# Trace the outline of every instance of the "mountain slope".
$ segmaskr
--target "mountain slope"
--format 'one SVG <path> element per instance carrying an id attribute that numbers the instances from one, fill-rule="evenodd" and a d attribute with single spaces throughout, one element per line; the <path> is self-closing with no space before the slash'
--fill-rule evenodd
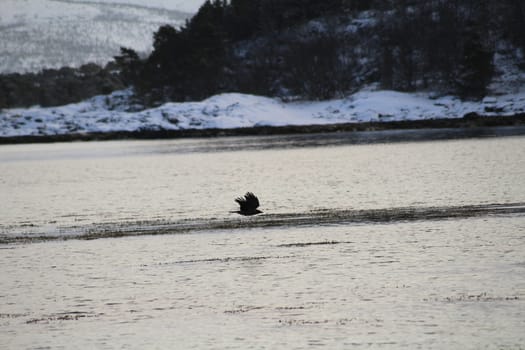
<path id="1" fill-rule="evenodd" d="M 178 1 L 160 0 L 147 1 L 139 0 L 83 1 L 61 0 L 1 0 L 0 6 L 0 73 L 5 73 L 38 71 L 44 68 L 56 68 L 64 66 L 79 66 L 85 63 L 92 62 L 103 64 L 107 62 L 118 53 L 121 46 L 130 47 L 139 52 L 149 52 L 152 47 L 152 33 L 164 24 L 179 26 L 198 9 L 202 1 L 198 0 L 182 0 Z"/>

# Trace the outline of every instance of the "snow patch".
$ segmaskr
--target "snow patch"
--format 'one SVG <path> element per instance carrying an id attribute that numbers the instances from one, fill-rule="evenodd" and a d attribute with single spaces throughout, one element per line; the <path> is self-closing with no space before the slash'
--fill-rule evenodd
<path id="1" fill-rule="evenodd" d="M 489 96 L 479 102 L 464 101 L 452 96 L 435 97 L 429 93 L 407 93 L 392 91 L 366 89 L 345 98 L 326 101 L 283 102 L 278 99 L 237 93 L 227 93 L 214 96 L 199 102 L 167 103 L 155 108 L 137 110 L 137 106 L 133 106 L 131 90 L 118 91 L 106 96 L 98 96 L 82 102 L 58 107 L 39 107 L 6 109 L 0 112 L 0 136 L 47 135 L 100 132 L 150 130 L 168 130 L 297 125 L 328 124 L 355 122 L 414 120 L 444 118 L 460 118 L 471 112 L 492 116 L 525 113 L 525 88 L 517 93 Z"/>

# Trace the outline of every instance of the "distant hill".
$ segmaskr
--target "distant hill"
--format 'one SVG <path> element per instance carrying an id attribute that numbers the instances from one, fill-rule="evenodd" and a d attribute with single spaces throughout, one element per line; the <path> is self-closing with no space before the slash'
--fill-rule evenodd
<path id="1" fill-rule="evenodd" d="M 88 63 L 106 64 L 114 55 L 118 54 L 120 46 L 129 47 L 146 55 L 152 48 L 152 34 L 162 25 L 168 24 L 178 27 L 198 9 L 204 0 L 90 0 L 0 0 L 0 73 L 15 73 L 36 72 L 44 68 L 76 67 Z"/>

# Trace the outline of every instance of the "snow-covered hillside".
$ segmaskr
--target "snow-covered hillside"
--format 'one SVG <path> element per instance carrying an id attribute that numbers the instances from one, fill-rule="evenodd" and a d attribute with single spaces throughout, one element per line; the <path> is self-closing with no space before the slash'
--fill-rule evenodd
<path id="1" fill-rule="evenodd" d="M 0 73 L 37 71 L 43 68 L 56 68 L 64 66 L 79 66 L 85 63 L 92 62 L 103 64 L 119 53 L 119 48 L 123 46 L 132 48 L 139 52 L 149 52 L 152 46 L 152 34 L 160 25 L 169 24 L 176 26 L 181 25 L 205 0 L 0 0 Z"/>
<path id="2" fill-rule="evenodd" d="M 284 103 L 277 99 L 234 93 L 217 95 L 200 102 L 168 103 L 155 108 L 138 111 L 130 111 L 130 102 L 131 90 L 119 91 L 107 96 L 98 96 L 83 102 L 60 107 L 48 108 L 8 109 L 0 112 L 0 136 L 45 135 L 98 132 L 149 130 L 162 130 L 225 128 L 264 126 L 326 124 L 354 122 L 408 120 L 447 118 L 460 118 L 471 111 L 486 115 L 507 115 L 525 112 L 525 88 L 519 93 L 487 97 L 481 102 L 464 102 L 452 96 L 434 97 L 428 94 L 415 94 L 367 89 L 346 98 L 320 102 L 292 102 Z"/>

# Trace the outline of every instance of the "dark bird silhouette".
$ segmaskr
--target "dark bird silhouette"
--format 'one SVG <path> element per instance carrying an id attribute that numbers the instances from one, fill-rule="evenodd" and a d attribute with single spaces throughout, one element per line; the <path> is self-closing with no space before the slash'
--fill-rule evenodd
<path id="1" fill-rule="evenodd" d="M 259 206 L 259 201 L 257 197 L 252 193 L 251 192 L 247 192 L 244 196 L 245 197 L 239 197 L 235 199 L 235 203 L 236 202 L 240 205 L 240 209 L 237 213 L 248 216 L 249 215 L 255 215 L 263 212 L 257 209 Z"/>

